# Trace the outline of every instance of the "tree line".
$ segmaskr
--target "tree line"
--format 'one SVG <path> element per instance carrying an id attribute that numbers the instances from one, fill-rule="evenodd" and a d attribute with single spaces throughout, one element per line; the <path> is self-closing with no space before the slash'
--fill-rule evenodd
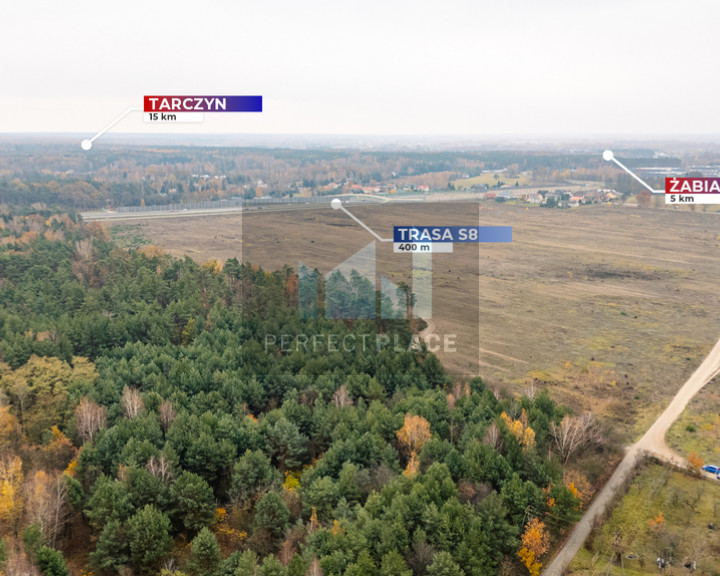
<path id="1" fill-rule="evenodd" d="M 298 279 L 292 268 L 270 271 L 233 259 L 202 264 L 168 256 L 158 248 L 120 249 L 99 224 L 87 225 L 62 215 L 39 219 L 28 214 L 5 222 L 0 252 L 0 569 L 5 574 L 130 574 L 303 576 L 307 574 L 362 576 L 537 574 L 550 545 L 578 518 L 591 493 L 589 480 L 570 468 L 580 448 L 603 450 L 593 420 L 571 415 L 545 393 L 505 398 L 477 378 L 454 382 L 425 347 L 283 348 L 266 337 L 279 334 L 396 335 L 406 344 L 413 338 L 409 324 L 403 319 L 342 321 L 319 314 L 306 318 L 298 312 Z"/>

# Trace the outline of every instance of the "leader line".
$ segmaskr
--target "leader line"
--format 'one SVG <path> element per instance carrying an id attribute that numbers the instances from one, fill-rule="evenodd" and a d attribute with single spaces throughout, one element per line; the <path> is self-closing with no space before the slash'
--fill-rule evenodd
<path id="1" fill-rule="evenodd" d="M 132 112 L 142 111 L 141 107 L 132 106 L 130 107 L 117 117 L 104 128 L 101 130 L 94 136 L 90 139 L 84 139 L 81 143 L 81 148 L 86 151 L 88 151 L 92 148 L 93 142 L 106 132 L 112 128 L 129 114 Z"/>
<path id="2" fill-rule="evenodd" d="M 653 194 L 662 194 L 666 193 L 662 190 L 656 190 L 649 185 L 614 157 L 614 153 L 610 150 L 605 150 L 602 155 L 603 159 L 606 161 L 612 161 L 618 165 L 622 169 L 641 184 Z"/>

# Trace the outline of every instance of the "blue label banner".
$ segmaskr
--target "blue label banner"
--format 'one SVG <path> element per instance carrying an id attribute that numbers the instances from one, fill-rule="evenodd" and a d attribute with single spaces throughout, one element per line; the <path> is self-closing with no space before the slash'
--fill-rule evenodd
<path id="1" fill-rule="evenodd" d="M 477 243 L 507 243 L 512 242 L 512 227 L 508 226 L 394 226 L 394 243 L 411 242 L 427 242 L 431 243 L 440 242 Z"/>

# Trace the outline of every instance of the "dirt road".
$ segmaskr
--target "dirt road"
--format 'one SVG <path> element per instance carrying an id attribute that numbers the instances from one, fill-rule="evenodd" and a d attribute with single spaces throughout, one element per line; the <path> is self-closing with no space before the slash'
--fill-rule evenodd
<path id="1" fill-rule="evenodd" d="M 422 340 L 427 341 L 429 335 L 434 333 L 436 329 L 436 325 L 432 319 L 425 319 L 426 326 L 418 335 Z"/>
<path id="2" fill-rule="evenodd" d="M 633 469 L 637 458 L 644 452 L 650 453 L 665 461 L 682 466 L 686 461 L 671 450 L 666 444 L 665 437 L 670 426 L 680 415 L 694 395 L 714 377 L 720 373 L 720 339 L 710 353 L 677 393 L 667 408 L 656 420 L 639 441 L 627 449 L 625 456 L 605 486 L 577 525 L 567 542 L 543 572 L 543 576 L 560 576 L 588 537 L 594 522 L 604 511 L 615 493 Z"/>

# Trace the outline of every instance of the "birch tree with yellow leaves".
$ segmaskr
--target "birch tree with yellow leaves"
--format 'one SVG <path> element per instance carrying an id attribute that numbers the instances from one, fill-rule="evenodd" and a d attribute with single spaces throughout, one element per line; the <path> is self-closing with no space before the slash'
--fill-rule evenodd
<path id="1" fill-rule="evenodd" d="M 23 482 L 22 463 L 21 459 L 16 455 L 7 453 L 0 456 L 0 536 L 10 530 L 15 531 L 23 510 L 22 487 Z"/>

